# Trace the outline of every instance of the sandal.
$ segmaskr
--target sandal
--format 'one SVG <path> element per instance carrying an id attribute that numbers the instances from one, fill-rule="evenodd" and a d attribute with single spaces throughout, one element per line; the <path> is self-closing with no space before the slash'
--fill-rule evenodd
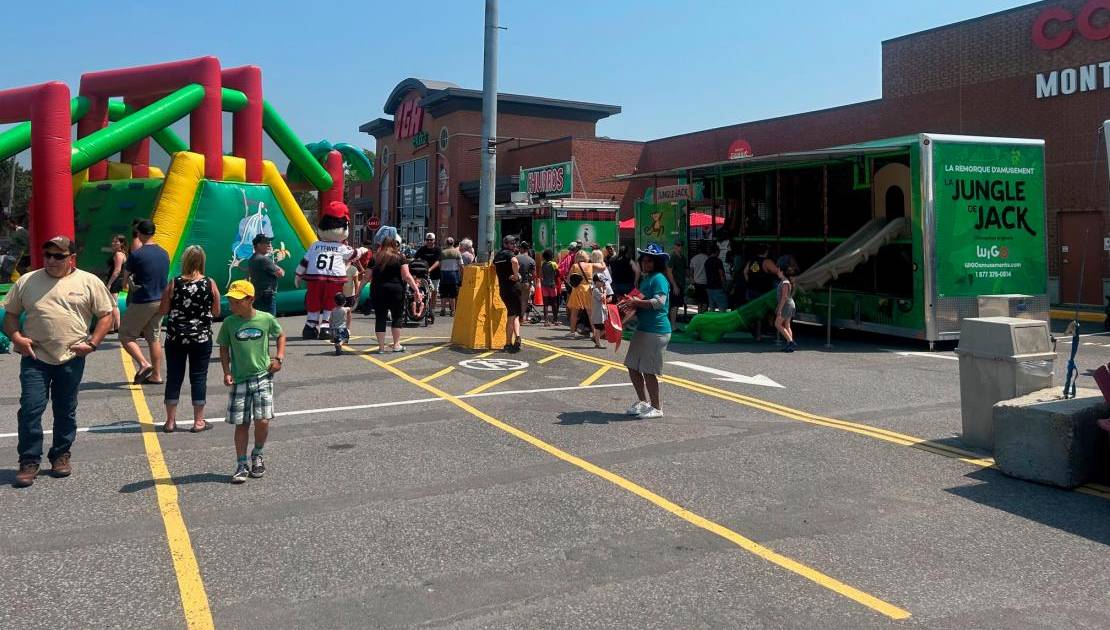
<path id="1" fill-rule="evenodd" d="M 202 421 L 203 423 L 199 428 L 196 423 L 188 430 L 192 433 L 198 433 L 206 431 L 212 428 L 212 426 L 210 423 Z"/>
<path id="2" fill-rule="evenodd" d="M 397 353 L 402 353 L 406 351 L 406 347 L 403 345 L 393 347 L 392 352 Z"/>
<path id="3" fill-rule="evenodd" d="M 140 369 L 136 374 L 133 381 L 133 384 L 138 385 L 144 384 L 152 373 L 153 371 L 153 366 L 147 366 Z"/>
<path id="4" fill-rule="evenodd" d="M 162 431 L 165 433 L 171 433 L 175 432 L 176 428 L 176 423 L 171 423 L 167 421 L 167 422 L 163 424 Z"/>

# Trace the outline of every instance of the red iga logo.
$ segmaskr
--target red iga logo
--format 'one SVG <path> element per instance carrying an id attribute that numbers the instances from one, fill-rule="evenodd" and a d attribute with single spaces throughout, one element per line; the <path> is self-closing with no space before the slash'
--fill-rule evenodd
<path id="1" fill-rule="evenodd" d="M 1033 23 L 1031 36 L 1034 44 L 1042 50 L 1048 51 L 1060 49 L 1069 43 L 1073 35 L 1077 32 L 1085 39 L 1092 41 L 1100 41 L 1110 38 L 1110 0 L 1090 0 L 1075 14 L 1061 6 L 1048 8 L 1041 12 Z"/>

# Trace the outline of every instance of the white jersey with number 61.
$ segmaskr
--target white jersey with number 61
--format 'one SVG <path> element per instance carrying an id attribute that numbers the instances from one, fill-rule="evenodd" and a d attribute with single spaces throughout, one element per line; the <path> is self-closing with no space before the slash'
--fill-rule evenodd
<path id="1" fill-rule="evenodd" d="M 346 244 L 324 241 L 317 241 L 308 248 L 304 257 L 297 267 L 296 274 L 308 279 L 323 279 L 346 280 L 347 265 L 357 257 L 357 251 Z"/>

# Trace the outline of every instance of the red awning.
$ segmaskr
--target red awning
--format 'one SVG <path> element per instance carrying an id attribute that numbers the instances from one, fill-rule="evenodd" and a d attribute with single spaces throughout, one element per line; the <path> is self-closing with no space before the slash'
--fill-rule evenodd
<path id="1" fill-rule="evenodd" d="M 702 212 L 694 212 L 689 217 L 690 227 L 708 227 L 712 222 L 712 218 L 710 214 Z M 631 229 L 635 229 L 635 222 L 634 218 L 629 218 L 619 222 L 619 228 L 623 230 Z M 715 223 L 720 226 L 725 223 L 725 218 L 722 216 L 717 216 Z"/>
<path id="2" fill-rule="evenodd" d="M 695 212 L 690 214 L 689 219 L 689 223 L 690 227 L 705 227 L 709 226 L 713 223 L 711 214 L 700 212 Z M 715 223 L 718 225 L 724 224 L 725 220 L 724 216 L 717 216 Z"/>

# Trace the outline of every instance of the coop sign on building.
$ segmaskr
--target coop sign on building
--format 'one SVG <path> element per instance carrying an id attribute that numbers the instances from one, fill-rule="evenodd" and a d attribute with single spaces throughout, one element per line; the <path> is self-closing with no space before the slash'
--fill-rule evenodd
<path id="1" fill-rule="evenodd" d="M 1110 39 L 1110 0 L 1089 0 L 1075 12 L 1061 6 L 1051 6 L 1040 12 L 1032 24 L 1031 41 L 1036 48 L 1046 52 L 1056 51 L 1065 47 L 1076 38 L 1096 42 Z M 1037 73 L 1035 79 L 1036 98 L 1040 99 L 1071 95 L 1110 88 L 1110 60 L 1103 60 L 1065 68 L 1059 68 Z"/>
<path id="2" fill-rule="evenodd" d="M 519 191 L 528 193 L 532 195 L 543 195 L 547 197 L 568 196 L 572 194 L 572 162 L 565 162 L 555 164 L 520 170 Z"/>

